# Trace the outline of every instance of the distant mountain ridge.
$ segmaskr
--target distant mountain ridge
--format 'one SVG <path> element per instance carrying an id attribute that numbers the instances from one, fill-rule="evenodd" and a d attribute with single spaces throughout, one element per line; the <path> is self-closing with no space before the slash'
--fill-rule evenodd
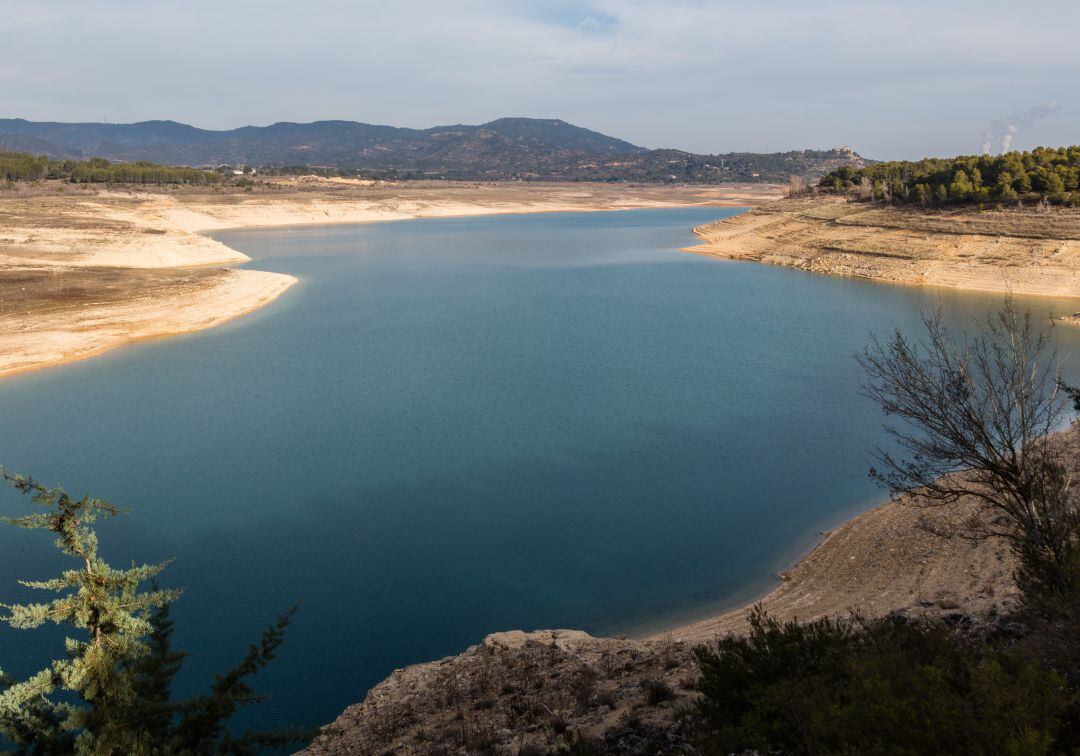
<path id="1" fill-rule="evenodd" d="M 175 165 L 317 166 L 389 176 L 473 179 L 545 179 L 623 181 L 683 181 L 713 183 L 732 181 L 786 181 L 792 173 L 815 178 L 845 165 L 862 167 L 868 163 L 850 150 L 800 151 L 762 155 L 744 153 L 710 156 L 671 150 L 652 150 L 556 119 L 502 118 L 484 124 L 439 126 L 423 130 L 345 121 L 281 122 L 264 127 L 248 126 L 222 131 L 206 130 L 173 121 L 150 121 L 128 124 L 36 122 L 19 119 L 0 119 L 0 145 L 6 149 L 46 154 L 52 157 L 98 157 L 126 161 L 144 160 Z"/>

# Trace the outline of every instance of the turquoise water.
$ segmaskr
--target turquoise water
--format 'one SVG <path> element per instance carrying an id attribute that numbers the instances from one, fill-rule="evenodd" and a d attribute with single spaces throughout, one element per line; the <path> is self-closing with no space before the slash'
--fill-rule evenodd
<path id="1" fill-rule="evenodd" d="M 105 552 L 115 563 L 176 557 L 164 581 L 188 591 L 176 606 L 177 644 L 191 652 L 181 687 L 193 691 L 234 660 L 278 611 L 305 602 L 279 659 L 257 683 L 272 696 L 247 722 L 314 724 L 329 721 L 394 668 L 456 652 L 494 630 L 559 626 L 605 633 L 629 632 L 746 598 L 769 587 L 775 573 L 814 541 L 814 534 L 880 497 L 866 475 L 868 450 L 882 439 L 879 413 L 856 395 L 859 374 L 851 356 L 875 332 L 915 327 L 927 295 L 922 291 L 682 254 L 692 226 L 733 212 L 712 207 L 605 213 L 516 216 L 221 233 L 216 238 L 255 257 L 253 267 L 292 273 L 302 281 L 270 307 L 209 332 L 134 345 L 92 360 L 0 381 L 0 460 L 10 468 L 107 498 L 134 511 L 100 529 Z M 14 580 L 47 576 L 62 564 L 41 534 L 0 528 L 0 601 L 22 598 Z M 0 668 L 26 675 L 59 650 L 55 633 L 0 633 Z M 997 305 L 996 297 L 944 292 L 939 298 L 949 316 L 966 323 Z M 1055 339 L 1067 350 L 1080 344 L 1080 330 L 1056 329 Z M 9 513 L 23 506 L 5 493 L 0 502 Z"/>

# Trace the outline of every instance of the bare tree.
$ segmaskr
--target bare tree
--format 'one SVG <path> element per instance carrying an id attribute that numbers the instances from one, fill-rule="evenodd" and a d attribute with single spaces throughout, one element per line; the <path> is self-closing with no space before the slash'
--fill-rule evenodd
<path id="1" fill-rule="evenodd" d="M 889 419 L 885 427 L 903 453 L 879 449 L 877 455 L 881 468 L 870 473 L 905 503 L 917 506 L 954 508 L 962 500 L 976 501 L 979 517 L 951 523 L 943 534 L 978 539 L 995 536 L 1005 539 L 1019 558 L 1017 581 L 1029 605 L 1080 588 L 1080 518 L 1073 481 L 1077 453 L 1072 439 L 1054 435 L 1064 424 L 1069 400 L 1060 383 L 1058 355 L 1050 348 L 1047 331 L 1034 326 L 1029 315 L 1020 315 L 1010 298 L 1000 313 L 972 337 L 955 337 L 944 323 L 939 310 L 924 316 L 925 337 L 915 343 L 898 330 L 884 343 L 876 339 L 857 359 L 867 375 L 862 392 L 880 405 Z"/>
<path id="2" fill-rule="evenodd" d="M 856 196 L 861 201 L 868 201 L 873 199 L 873 187 L 869 178 L 865 175 L 860 178 L 859 186 L 856 189 Z"/>

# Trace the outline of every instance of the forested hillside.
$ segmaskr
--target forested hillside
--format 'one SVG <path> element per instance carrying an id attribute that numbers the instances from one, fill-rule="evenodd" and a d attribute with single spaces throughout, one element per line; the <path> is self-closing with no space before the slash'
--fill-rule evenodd
<path id="1" fill-rule="evenodd" d="M 170 121 L 153 121 L 133 124 L 51 123 L 0 118 L 0 148 L 43 154 L 56 158 L 104 158 L 126 162 L 147 161 L 166 164 L 195 166 L 244 165 L 296 172 L 330 171 L 388 179 L 428 178 L 506 180 L 628 181 L 673 183 L 786 182 L 793 175 L 815 178 L 843 166 L 863 167 L 867 162 L 849 149 L 791 151 L 771 154 L 735 153 L 704 155 L 669 149 L 648 149 L 556 119 L 503 118 L 480 125 L 452 125 L 420 130 L 342 121 L 324 121 L 305 124 L 285 123 L 220 131 L 205 130 Z"/>
<path id="2" fill-rule="evenodd" d="M 1080 146 L 1039 148 L 1029 152 L 1011 152 L 1001 155 L 964 156 L 946 159 L 931 158 L 918 161 L 898 161 L 882 162 L 860 168 L 844 165 L 821 178 L 819 186 L 833 190 L 855 193 L 863 198 L 927 205 L 1022 201 L 1027 200 L 1080 206 Z"/>

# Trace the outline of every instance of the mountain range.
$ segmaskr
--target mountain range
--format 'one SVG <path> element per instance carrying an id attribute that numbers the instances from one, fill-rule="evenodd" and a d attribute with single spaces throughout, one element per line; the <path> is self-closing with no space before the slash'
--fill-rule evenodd
<path id="1" fill-rule="evenodd" d="M 702 155 L 671 149 L 649 149 L 556 119 L 503 118 L 480 125 L 455 125 L 413 129 L 345 121 L 283 122 L 263 127 L 249 126 L 219 131 L 202 129 L 173 121 L 149 121 L 127 124 L 38 122 L 21 119 L 0 119 L 0 148 L 64 158 L 102 157 L 113 160 L 199 166 L 236 165 L 327 168 L 387 177 L 475 179 L 524 179 L 724 183 L 736 181 L 787 181 L 792 174 L 813 178 L 845 165 L 862 167 L 869 162 L 847 148 L 769 153 L 737 153 Z"/>

